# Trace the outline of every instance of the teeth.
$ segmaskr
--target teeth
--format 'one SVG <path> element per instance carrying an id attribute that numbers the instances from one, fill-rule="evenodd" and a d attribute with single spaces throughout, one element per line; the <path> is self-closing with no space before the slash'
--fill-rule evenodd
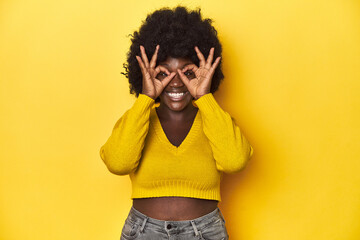
<path id="1" fill-rule="evenodd" d="M 168 93 L 169 96 L 174 97 L 180 97 L 184 95 L 186 93 Z"/>

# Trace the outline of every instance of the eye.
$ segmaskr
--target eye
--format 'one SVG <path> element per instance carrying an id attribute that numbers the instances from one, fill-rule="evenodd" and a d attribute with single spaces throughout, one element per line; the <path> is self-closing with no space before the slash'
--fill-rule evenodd
<path id="1" fill-rule="evenodd" d="M 185 72 L 184 73 L 185 77 L 186 76 L 190 79 L 194 78 L 194 74 L 193 71 L 189 70 Z"/>
<path id="2" fill-rule="evenodd" d="M 192 71 L 186 71 L 184 74 L 184 75 L 189 76 L 192 74 Z"/>
<path id="3" fill-rule="evenodd" d="M 158 78 L 164 78 L 168 76 L 165 72 L 162 71 L 158 73 L 160 74 L 157 75 Z"/>

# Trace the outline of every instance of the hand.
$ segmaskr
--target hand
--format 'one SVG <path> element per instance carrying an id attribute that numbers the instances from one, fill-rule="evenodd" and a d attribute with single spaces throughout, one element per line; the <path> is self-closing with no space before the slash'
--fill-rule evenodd
<path id="1" fill-rule="evenodd" d="M 206 94 L 210 92 L 211 82 L 214 72 L 220 61 L 221 57 L 216 58 L 213 64 L 212 63 L 214 52 L 214 48 L 210 49 L 209 55 L 206 61 L 203 55 L 197 47 L 194 48 L 200 61 L 200 67 L 198 67 L 194 64 L 187 65 L 183 70 L 177 70 L 180 77 L 188 89 L 191 95 L 196 99 L 197 99 Z M 184 73 L 189 70 L 193 71 L 196 77 L 190 80 L 186 77 Z"/>
<path id="2" fill-rule="evenodd" d="M 140 46 L 141 58 L 137 55 L 136 57 L 141 69 L 143 78 L 142 81 L 142 94 L 144 94 L 155 100 L 161 93 L 166 86 L 176 74 L 175 72 L 171 73 L 163 66 L 159 66 L 155 68 L 159 46 L 157 44 L 155 52 L 152 57 L 150 63 L 149 62 L 143 46 Z M 156 76 L 161 72 L 167 73 L 167 77 L 161 80 L 157 79 Z"/>

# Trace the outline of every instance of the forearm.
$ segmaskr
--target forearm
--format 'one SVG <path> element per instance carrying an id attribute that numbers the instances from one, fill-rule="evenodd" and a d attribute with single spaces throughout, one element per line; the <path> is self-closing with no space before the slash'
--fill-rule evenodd
<path id="1" fill-rule="evenodd" d="M 111 135 L 106 142 L 100 149 L 100 155 L 109 170 L 113 173 L 119 175 L 125 175 L 135 171 L 138 165 L 149 127 L 150 110 L 155 101 L 148 96 L 140 94 L 131 109 L 128 110 L 117 122 L 114 127 Z"/>
<path id="2" fill-rule="evenodd" d="M 209 93 L 199 98 L 195 102 L 199 109 L 202 118 L 203 126 L 203 130 L 209 141 L 218 170 L 228 173 L 233 173 L 238 172 L 243 169 L 253 153 L 253 148 L 243 134 L 238 126 L 234 122 L 230 115 L 226 112 L 222 110 L 211 93 Z"/>

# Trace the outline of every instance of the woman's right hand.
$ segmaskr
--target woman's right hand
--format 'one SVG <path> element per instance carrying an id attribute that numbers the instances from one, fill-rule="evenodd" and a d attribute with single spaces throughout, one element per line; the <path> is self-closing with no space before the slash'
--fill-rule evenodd
<path id="1" fill-rule="evenodd" d="M 161 93 L 166 86 L 176 74 L 175 72 L 170 73 L 166 68 L 162 66 L 157 66 L 155 69 L 157 57 L 159 46 L 157 44 L 155 52 L 152 57 L 150 63 L 149 62 L 143 46 L 140 46 L 141 56 L 135 56 L 140 66 L 142 73 L 143 77 L 142 82 L 142 94 L 144 94 L 155 100 Z M 159 73 L 166 74 L 166 77 L 161 80 L 156 78 Z"/>

